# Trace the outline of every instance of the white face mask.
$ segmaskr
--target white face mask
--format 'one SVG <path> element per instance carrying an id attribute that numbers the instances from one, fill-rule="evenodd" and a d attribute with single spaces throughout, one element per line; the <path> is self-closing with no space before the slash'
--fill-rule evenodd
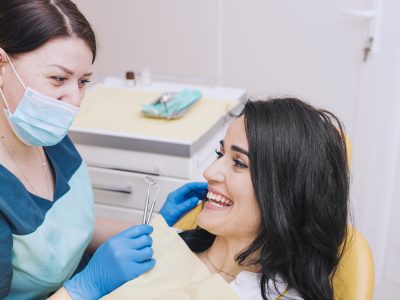
<path id="1" fill-rule="evenodd" d="M 6 98 L 1 88 L 0 93 L 3 98 L 7 108 L 4 111 L 12 129 L 17 136 L 24 144 L 35 146 L 51 146 L 60 142 L 67 134 L 70 126 L 79 110 L 79 108 L 57 99 L 46 96 L 24 85 L 7 54 L 6 54 L 12 69 L 25 91 L 14 113 L 10 111 Z"/>

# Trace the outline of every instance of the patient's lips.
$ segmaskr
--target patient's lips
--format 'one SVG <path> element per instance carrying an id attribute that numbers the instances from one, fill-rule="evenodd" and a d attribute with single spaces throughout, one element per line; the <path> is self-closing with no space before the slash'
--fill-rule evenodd
<path id="1" fill-rule="evenodd" d="M 233 205 L 233 201 L 220 194 L 210 191 L 207 194 L 207 199 L 208 201 L 206 202 L 207 208 L 225 208 L 229 207 Z"/>

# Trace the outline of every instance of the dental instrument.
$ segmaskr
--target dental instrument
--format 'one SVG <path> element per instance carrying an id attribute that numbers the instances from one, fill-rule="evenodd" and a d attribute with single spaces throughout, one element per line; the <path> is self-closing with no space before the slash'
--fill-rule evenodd
<path id="1" fill-rule="evenodd" d="M 160 185 L 150 178 L 151 177 L 146 176 L 143 181 L 148 185 L 144 211 L 143 215 L 142 224 L 147 224 L 147 226 L 150 222 L 151 217 L 153 213 L 153 212 L 160 188 Z M 149 206 L 150 192 L 151 188 L 153 185 L 157 188 L 151 206 L 149 211 Z"/>

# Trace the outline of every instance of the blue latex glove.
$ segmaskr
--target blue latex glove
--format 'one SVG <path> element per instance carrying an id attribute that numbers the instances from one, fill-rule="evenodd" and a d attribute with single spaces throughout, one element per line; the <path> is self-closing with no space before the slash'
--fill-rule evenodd
<path id="1" fill-rule="evenodd" d="M 148 271 L 155 265 L 155 261 L 152 257 L 153 253 L 151 246 L 153 241 L 149 235 L 153 230 L 152 226 L 144 225 L 140 225 L 131 227 L 108 240 L 99 247 L 88 264 L 87 267 L 68 281 L 64 283 L 64 287 L 74 300 L 83 299 L 87 300 L 98 299 L 107 294 L 126 282 L 135 278 Z"/>
<path id="2" fill-rule="evenodd" d="M 193 182 L 184 185 L 168 195 L 167 199 L 164 204 L 160 211 L 160 213 L 165 219 L 169 226 L 173 226 L 180 218 L 197 205 L 198 201 L 203 199 L 206 193 L 208 188 L 208 184 L 204 182 Z"/>

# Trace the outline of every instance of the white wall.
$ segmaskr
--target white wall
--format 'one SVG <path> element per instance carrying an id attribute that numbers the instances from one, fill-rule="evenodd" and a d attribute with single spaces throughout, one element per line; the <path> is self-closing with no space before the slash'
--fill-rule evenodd
<path id="1" fill-rule="evenodd" d="M 180 79 L 204 83 L 247 88 L 251 94 L 274 95 L 293 95 L 305 98 L 313 104 L 331 110 L 343 119 L 351 137 L 354 123 L 355 106 L 358 92 L 358 81 L 366 35 L 367 24 L 344 14 L 341 9 L 350 8 L 365 8 L 365 0 L 350 0 L 330 1 L 310 0 L 304 1 L 282 0 L 278 1 L 270 0 L 147 0 L 96 0 L 94 5 L 92 0 L 77 0 L 76 2 L 94 26 L 98 37 L 100 48 L 96 71 L 101 74 L 123 74 L 126 69 L 139 70 L 144 67 L 149 67 L 155 74 L 174 76 Z"/>
<path id="2" fill-rule="evenodd" d="M 214 30 L 216 26 L 218 1 L 152 0 L 145 1 L 141 0 L 96 0 L 94 5 L 94 1 L 90 0 L 75 1 L 94 26 L 100 47 L 98 60 L 96 64 L 96 70 L 102 74 L 122 75 L 126 70 L 132 69 L 137 71 L 145 67 L 150 68 L 153 73 L 171 75 L 178 77 L 189 77 L 195 81 L 201 81 L 207 78 L 215 77 L 215 71 L 216 61 L 208 60 L 216 51 L 217 42 L 215 38 Z"/>

